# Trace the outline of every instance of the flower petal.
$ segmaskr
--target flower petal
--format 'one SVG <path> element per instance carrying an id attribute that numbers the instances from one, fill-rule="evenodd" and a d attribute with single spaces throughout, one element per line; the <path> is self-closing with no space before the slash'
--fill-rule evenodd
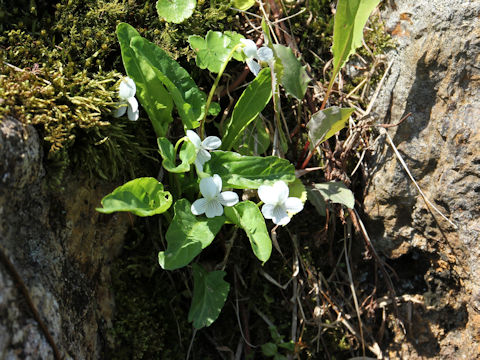
<path id="1" fill-rule="evenodd" d="M 126 113 L 127 109 L 127 103 L 122 102 L 117 105 L 119 107 L 112 111 L 112 115 L 116 118 L 118 118 L 122 116 Z"/>
<path id="2" fill-rule="evenodd" d="M 258 195 L 261 201 L 262 201 L 266 204 L 270 204 L 274 205 L 278 202 L 278 198 L 274 192 L 274 190 L 272 186 L 265 185 L 261 185 L 258 189 Z"/>
<path id="3" fill-rule="evenodd" d="M 238 195 L 235 192 L 231 191 L 227 191 L 220 193 L 218 196 L 218 201 L 224 206 L 233 206 L 238 203 L 239 199 Z"/>
<path id="4" fill-rule="evenodd" d="M 240 42 L 246 46 L 243 49 L 244 54 L 249 58 L 253 58 L 257 56 L 257 47 L 255 43 L 255 42 L 250 39 L 240 39 Z"/>
<path id="5" fill-rule="evenodd" d="M 284 181 L 278 181 L 274 183 L 273 187 L 273 191 L 276 195 L 278 200 L 278 203 L 282 203 L 283 204 L 287 200 L 289 193 L 289 189 L 287 185 Z"/>
<path id="6" fill-rule="evenodd" d="M 264 204 L 262 207 L 261 211 L 265 219 L 272 219 L 273 217 L 273 211 L 275 207 L 275 205 L 269 204 Z"/>
<path id="7" fill-rule="evenodd" d="M 202 173 L 203 171 L 203 164 L 198 158 L 198 156 L 195 161 L 195 165 L 196 167 L 197 173 Z"/>
<path id="8" fill-rule="evenodd" d="M 218 149 L 221 145 L 221 139 L 215 136 L 208 136 L 202 143 L 202 147 L 207 150 L 213 150 Z"/>
<path id="9" fill-rule="evenodd" d="M 199 136 L 193 131 L 192 130 L 188 130 L 187 129 L 186 134 L 188 138 L 197 149 L 200 148 L 201 148 L 201 140 Z"/>
<path id="10" fill-rule="evenodd" d="M 257 76 L 261 69 L 261 66 L 254 60 L 250 58 L 246 60 L 247 65 L 252 73 L 256 76 Z"/>
<path id="11" fill-rule="evenodd" d="M 201 198 L 193 202 L 193 203 L 191 206 L 191 212 L 195 215 L 199 215 L 204 214 L 207 206 L 207 201 L 205 198 Z"/>
<path id="12" fill-rule="evenodd" d="M 138 109 L 134 113 L 131 109 L 131 107 L 128 107 L 127 115 L 128 115 L 129 120 L 134 121 L 138 120 L 139 116 L 139 112 Z"/>
<path id="13" fill-rule="evenodd" d="M 275 206 L 273 210 L 273 214 L 272 220 L 275 224 L 280 225 L 285 225 L 289 223 L 290 222 L 290 218 L 285 210 L 282 206 Z"/>
<path id="14" fill-rule="evenodd" d="M 200 149 L 197 153 L 197 158 L 196 158 L 202 165 L 204 164 L 211 159 L 211 156 L 209 152 L 203 149 Z"/>
<path id="15" fill-rule="evenodd" d="M 201 194 L 208 200 L 215 199 L 219 192 L 213 178 L 212 177 L 202 178 L 199 185 Z"/>
<path id="16" fill-rule="evenodd" d="M 264 46 L 259 49 L 258 48 L 257 55 L 259 60 L 261 61 L 268 62 L 272 60 L 273 58 L 273 50 L 268 47 Z"/>
<path id="17" fill-rule="evenodd" d="M 217 188 L 217 194 L 221 194 L 220 193 L 222 189 L 222 180 L 220 176 L 216 174 L 213 175 L 213 180 Z"/>
<path id="18" fill-rule="evenodd" d="M 128 102 L 129 107 L 131 107 L 133 113 L 138 111 L 138 102 L 135 97 L 131 97 L 127 99 L 127 104 Z"/>
<path id="19" fill-rule="evenodd" d="M 297 213 L 303 210 L 304 205 L 300 199 L 295 197 L 289 197 L 285 202 L 285 208 L 287 212 Z"/>
<path id="20" fill-rule="evenodd" d="M 208 218 L 212 218 L 217 216 L 221 216 L 223 213 L 223 208 L 221 204 L 216 200 L 211 200 L 207 202 L 205 213 Z"/>
<path id="21" fill-rule="evenodd" d="M 134 97 L 136 92 L 136 86 L 134 82 L 131 78 L 127 77 L 125 77 L 121 82 L 119 88 L 119 98 L 125 100 L 129 98 Z"/>

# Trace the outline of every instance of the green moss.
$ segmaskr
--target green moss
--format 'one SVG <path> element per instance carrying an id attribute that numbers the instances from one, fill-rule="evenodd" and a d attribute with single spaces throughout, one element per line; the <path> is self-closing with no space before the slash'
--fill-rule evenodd
<path id="1" fill-rule="evenodd" d="M 187 322 L 189 301 L 183 290 L 182 274 L 179 272 L 170 274 L 160 269 L 153 244 L 149 239 L 152 230 L 146 222 L 142 222 L 129 233 L 124 252 L 114 265 L 112 273 L 116 308 L 112 332 L 113 344 L 106 358 L 119 360 L 128 359 L 162 359 L 169 360 L 184 359 L 192 331 L 192 326 Z"/>
<path id="2" fill-rule="evenodd" d="M 124 72 L 115 32 L 116 25 L 122 21 L 128 22 L 137 28 L 142 35 L 154 41 L 175 57 L 186 55 L 189 59 L 192 55 L 185 38 L 192 33 L 204 34 L 210 29 L 230 28 L 235 25 L 231 20 L 227 21 L 228 12 L 226 0 L 218 5 L 201 1 L 191 19 L 182 24 L 169 24 L 159 21 L 155 6 L 156 1 L 66 0 L 52 2 L 41 0 L 20 0 L 14 7 L 0 0 L 0 92 L 0 118 L 7 115 L 15 116 L 25 124 L 34 125 L 39 131 L 45 142 L 53 178 L 59 182 L 66 168 L 75 167 L 94 176 L 111 179 L 118 177 L 131 177 L 140 173 L 145 165 L 145 159 L 154 155 L 155 140 L 148 119 L 144 118 L 132 125 L 125 120 L 113 119 L 110 114 L 116 102 L 118 82 Z"/>

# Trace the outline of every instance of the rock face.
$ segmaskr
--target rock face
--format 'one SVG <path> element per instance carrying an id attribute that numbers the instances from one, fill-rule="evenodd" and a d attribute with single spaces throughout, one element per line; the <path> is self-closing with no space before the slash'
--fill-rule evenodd
<path id="1" fill-rule="evenodd" d="M 408 265 L 412 272 L 423 278 L 424 289 L 397 290 L 400 294 L 423 295 L 424 306 L 414 306 L 409 312 L 411 327 L 407 329 L 407 336 L 395 334 L 396 345 L 390 342 L 390 357 L 414 359 L 424 356 L 442 359 L 480 358 L 480 316 L 477 311 L 480 303 L 480 70 L 480 2 L 459 0 L 395 0 L 396 9 L 389 9 L 383 14 L 388 28 L 400 46 L 390 54 L 393 64 L 375 108 L 384 123 L 396 123 L 409 112 L 413 114 L 398 126 L 387 130 L 420 187 L 436 207 L 459 227 L 457 231 L 436 212 L 431 213 L 386 140 L 385 136 L 381 136 L 374 155 L 369 161 L 370 174 L 365 201 L 369 232 L 377 249 L 390 259 L 410 259 Z"/>
<path id="2" fill-rule="evenodd" d="M 124 216 L 106 216 L 94 211 L 102 196 L 114 189 L 112 185 L 89 184 L 84 180 L 72 177 L 60 187 L 50 190 L 45 180 L 45 173 L 42 163 L 42 150 L 38 136 L 32 127 L 25 128 L 15 119 L 8 118 L 0 120 L 0 248 L 10 260 L 24 283 L 35 306 L 64 358 L 83 359 L 101 358 L 108 327 L 112 318 L 113 298 L 110 288 L 110 262 L 120 251 L 129 220 Z M 0 359 L 53 359 L 53 351 L 30 311 L 24 295 L 18 289 L 18 282 L 7 269 L 4 262 L 0 262 Z"/>

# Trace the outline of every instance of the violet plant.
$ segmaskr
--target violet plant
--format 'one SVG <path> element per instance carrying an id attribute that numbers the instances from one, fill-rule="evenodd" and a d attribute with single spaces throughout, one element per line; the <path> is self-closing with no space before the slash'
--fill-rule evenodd
<path id="1" fill-rule="evenodd" d="M 174 211 L 166 217 L 168 228 L 166 234 L 167 248 L 158 254 L 159 265 L 166 270 L 175 270 L 192 264 L 194 288 L 189 318 L 196 329 L 211 325 L 219 315 L 229 293 L 229 284 L 224 280 L 225 272 L 221 270 L 208 271 L 193 261 L 214 239 L 224 225 L 231 224 L 244 230 L 249 240 L 253 253 L 263 264 L 271 257 L 272 243 L 265 220 L 272 220 L 276 226 L 283 226 L 289 223 L 292 216 L 303 209 L 306 196 L 306 189 L 296 177 L 294 166 L 286 159 L 276 156 L 261 156 L 242 141 L 243 133 L 249 128 L 257 128 L 259 116 L 269 102 L 273 101 L 274 122 L 273 149 L 288 147 L 280 118 L 280 86 L 286 94 L 302 101 L 310 79 L 300 61 L 288 47 L 272 42 L 267 24 L 263 21 L 264 45 L 258 49 L 254 42 L 237 33 L 209 31 L 204 38 L 193 34 L 187 39 L 196 54 L 196 65 L 217 75 L 208 95 L 200 90 L 188 72 L 159 47 L 141 36 L 134 28 L 124 22 L 118 25 L 117 34 L 121 48 L 123 63 L 128 77 L 120 85 L 119 107 L 113 115 L 122 116 L 127 110 L 130 121 L 138 118 L 137 96 L 150 120 L 156 135 L 163 168 L 168 176 L 168 192 L 161 182 L 152 177 L 134 179 L 119 187 L 102 199 L 102 208 L 96 209 L 103 213 L 128 211 L 139 216 L 152 216 Z M 205 123 L 209 116 L 215 117 L 221 109 L 212 99 L 226 66 L 232 59 L 246 63 L 255 77 L 242 93 L 220 133 L 221 137 L 205 135 Z M 337 15 L 341 26 L 352 24 L 355 43 L 349 36 L 334 45 L 334 49 L 341 49 L 341 58 L 335 60 L 334 77 L 358 44 L 358 35 L 378 0 L 366 0 L 367 8 L 358 0 L 340 0 Z M 353 110 L 332 107 L 314 114 L 308 125 L 310 141 L 316 146 L 343 128 Z M 353 195 L 342 183 L 319 184 L 309 191 L 315 206 L 329 200 L 353 208 Z M 194 4 L 160 0 L 157 4 L 158 13 L 180 22 L 191 15 Z M 186 134 L 173 144 L 167 136 L 173 117 L 172 112 L 175 107 Z M 242 200 L 239 194 L 244 190 L 257 190 L 260 201 Z M 361 16 L 360 23 L 351 8 L 356 4 Z M 263 149 L 269 148 L 271 143 L 268 134 Z M 231 150 L 242 150 L 243 155 Z"/>

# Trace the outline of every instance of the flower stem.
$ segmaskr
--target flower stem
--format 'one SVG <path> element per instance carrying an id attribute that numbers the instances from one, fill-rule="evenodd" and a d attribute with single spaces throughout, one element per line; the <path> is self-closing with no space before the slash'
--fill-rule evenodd
<path id="1" fill-rule="evenodd" d="M 203 141 L 204 137 L 204 126 L 208 112 L 210 106 L 212 101 L 213 96 L 225 69 L 227 65 L 239 47 L 243 46 L 243 44 L 237 44 L 231 51 L 222 65 L 220 69 L 212 87 L 209 93 L 205 107 L 204 115 L 201 121 L 200 122 L 200 137 Z"/>

